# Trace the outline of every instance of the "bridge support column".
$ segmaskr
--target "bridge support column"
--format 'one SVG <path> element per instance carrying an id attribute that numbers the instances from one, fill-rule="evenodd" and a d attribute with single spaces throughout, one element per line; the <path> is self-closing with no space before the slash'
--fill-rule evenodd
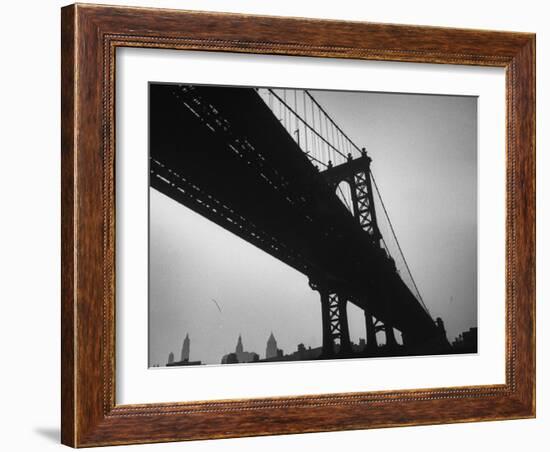
<path id="1" fill-rule="evenodd" d="M 347 297 L 340 295 L 338 297 L 339 318 L 340 332 L 340 354 L 347 355 L 351 354 L 352 351 L 350 338 L 349 333 L 349 329 L 347 313 L 347 304 L 348 302 Z"/>
<path id="2" fill-rule="evenodd" d="M 322 355 L 325 357 L 330 357 L 334 356 L 334 348 L 333 339 L 331 331 L 331 321 L 330 308 L 329 291 L 324 288 L 320 288 L 319 291 L 321 299 L 321 306 L 322 328 Z"/>
<path id="3" fill-rule="evenodd" d="M 372 316 L 366 308 L 364 311 L 366 332 L 366 347 L 365 351 L 372 352 L 377 351 L 378 345 L 376 335 L 376 331 L 374 323 Z"/>
<path id="4" fill-rule="evenodd" d="M 341 295 L 324 287 L 318 287 L 321 299 L 322 329 L 323 336 L 322 353 L 323 358 L 336 356 L 335 341 L 339 339 L 339 354 L 344 355 L 348 355 L 352 352 L 347 315 L 347 297 Z"/>
<path id="5" fill-rule="evenodd" d="M 394 331 L 393 326 L 391 323 L 387 322 L 384 326 L 384 330 L 386 335 L 386 346 L 390 348 L 391 349 L 395 349 L 398 345 L 396 340 Z"/>

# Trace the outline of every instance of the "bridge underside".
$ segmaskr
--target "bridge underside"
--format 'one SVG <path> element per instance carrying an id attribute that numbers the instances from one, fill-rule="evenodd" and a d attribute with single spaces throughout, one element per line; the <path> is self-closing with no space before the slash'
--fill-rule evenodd
<path id="1" fill-rule="evenodd" d="M 419 349 L 437 351 L 440 335 L 434 323 L 402 280 L 384 250 L 377 246 L 341 202 L 322 175 L 312 164 L 254 89 L 186 86 L 150 84 L 150 185 L 166 195 L 242 238 L 306 275 L 313 285 L 321 285 L 339 293 L 383 322 L 389 322 L 401 331 L 409 344 Z"/>

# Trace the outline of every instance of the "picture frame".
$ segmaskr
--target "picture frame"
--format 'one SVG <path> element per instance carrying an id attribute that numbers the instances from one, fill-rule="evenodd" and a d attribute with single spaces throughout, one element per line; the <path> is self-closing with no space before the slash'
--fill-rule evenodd
<path id="1" fill-rule="evenodd" d="M 62 292 L 61 369 L 62 405 L 61 440 L 65 445 L 80 447 L 205 439 L 494 420 L 530 418 L 535 416 L 535 34 L 352 22 L 75 4 L 62 8 L 62 100 L 61 154 L 62 158 Z M 316 57 L 344 59 L 498 67 L 506 69 L 506 170 L 506 275 L 505 362 L 506 384 L 275 397 L 207 401 L 122 405 L 116 403 L 115 214 L 115 101 L 116 49 L 124 47 Z"/>

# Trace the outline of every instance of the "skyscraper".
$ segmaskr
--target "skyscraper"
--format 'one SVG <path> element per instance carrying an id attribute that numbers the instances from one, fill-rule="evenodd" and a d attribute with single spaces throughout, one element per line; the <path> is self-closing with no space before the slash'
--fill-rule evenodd
<path id="1" fill-rule="evenodd" d="M 235 352 L 236 352 L 237 356 L 242 355 L 243 351 L 243 347 L 241 335 L 239 335 L 238 340 L 238 341 Z"/>
<path id="2" fill-rule="evenodd" d="M 224 364 L 240 363 L 255 362 L 259 361 L 259 356 L 257 353 L 244 351 L 241 334 L 239 335 L 237 344 L 234 353 L 230 353 L 222 357 L 221 363 Z"/>
<path id="3" fill-rule="evenodd" d="M 168 363 L 170 364 L 174 362 L 174 353 L 172 352 L 170 352 L 168 358 Z"/>
<path id="4" fill-rule="evenodd" d="M 271 333 L 267 341 L 266 354 L 266 359 L 277 357 L 278 352 L 277 343 L 275 338 L 272 332 Z"/>
<path id="5" fill-rule="evenodd" d="M 188 333 L 187 333 L 183 342 L 181 353 L 181 361 L 187 361 L 189 360 L 190 350 L 190 341 Z"/>

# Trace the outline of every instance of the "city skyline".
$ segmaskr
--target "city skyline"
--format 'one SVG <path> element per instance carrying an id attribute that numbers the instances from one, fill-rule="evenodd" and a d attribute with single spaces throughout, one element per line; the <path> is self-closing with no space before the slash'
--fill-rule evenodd
<path id="1" fill-rule="evenodd" d="M 190 349 L 191 339 L 188 332 L 186 334 L 183 343 L 181 359 L 178 364 L 175 360 L 175 356 L 173 351 L 169 351 L 166 366 L 189 365 L 189 361 L 193 365 L 209 365 L 258 362 L 281 362 L 295 360 L 299 359 L 289 359 L 289 357 L 302 354 L 310 353 L 309 357 L 300 359 L 317 359 L 322 351 L 322 347 L 318 345 L 312 347 L 311 344 L 305 344 L 301 342 L 296 345 L 295 350 L 290 350 L 285 355 L 285 351 L 277 347 L 277 340 L 272 330 L 266 341 L 266 349 L 263 359 L 260 354 L 253 351 L 246 352 L 242 333 L 240 332 L 236 342 L 235 353 L 231 352 L 223 356 L 218 363 L 203 364 L 199 356 L 193 356 L 194 361 L 190 361 L 191 359 Z M 451 341 L 454 348 L 462 352 L 473 353 L 477 347 L 477 327 L 471 327 L 470 329 L 461 333 Z M 366 338 L 359 337 L 358 342 L 352 342 L 353 349 L 358 354 L 357 358 L 361 358 L 360 353 L 366 348 Z M 232 362 L 228 361 L 228 357 L 233 354 L 237 355 L 237 360 Z M 239 354 L 245 353 L 250 357 L 240 361 Z M 155 363 L 152 367 L 163 367 L 165 364 Z M 254 359 L 253 355 L 257 355 L 258 359 Z"/>

